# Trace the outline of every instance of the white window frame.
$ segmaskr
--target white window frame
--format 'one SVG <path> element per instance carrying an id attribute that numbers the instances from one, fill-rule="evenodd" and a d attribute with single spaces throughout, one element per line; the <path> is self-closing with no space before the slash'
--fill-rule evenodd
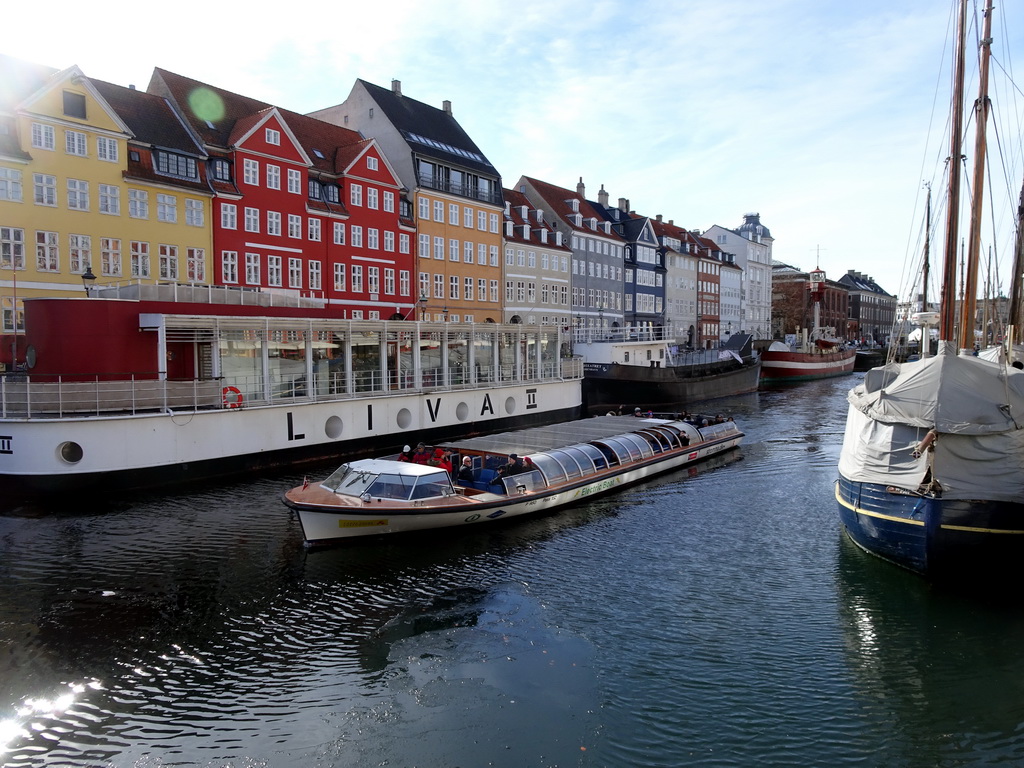
<path id="1" fill-rule="evenodd" d="M 115 139 L 101 136 L 96 139 L 97 149 L 97 159 L 107 162 L 119 162 L 119 150 L 118 143 Z"/>
<path id="2" fill-rule="evenodd" d="M 17 169 L 0 167 L 0 201 L 19 202 L 23 202 L 23 191 L 22 172 Z"/>
<path id="3" fill-rule="evenodd" d="M 205 226 L 205 214 L 203 201 L 197 199 L 185 198 L 185 222 L 186 226 L 201 227 Z"/>
<path id="4" fill-rule="evenodd" d="M 75 179 L 70 178 L 66 180 L 67 206 L 69 210 L 89 211 L 90 207 L 89 194 L 89 182 L 85 180 Z"/>
<path id="5" fill-rule="evenodd" d="M 177 223 L 177 217 L 176 196 L 157 193 L 157 220 L 168 223 Z"/>
<path id="6" fill-rule="evenodd" d="M 87 135 L 83 132 L 69 129 L 65 129 L 65 153 L 71 155 L 83 157 L 87 157 Z"/>
<path id="7" fill-rule="evenodd" d="M 243 158 L 243 183 L 252 186 L 259 186 L 259 163 L 255 159 L 247 158 Z"/>
<path id="8" fill-rule="evenodd" d="M 41 123 L 33 122 L 31 132 L 31 148 L 55 151 L 55 127 Z"/>
<path id="9" fill-rule="evenodd" d="M 270 254 L 267 257 L 267 285 L 271 287 L 283 287 L 283 259 L 280 255 Z"/>
<path id="10" fill-rule="evenodd" d="M 322 232 L 321 219 L 310 217 L 308 221 L 308 240 L 316 242 L 320 242 L 322 238 Z"/>
<path id="11" fill-rule="evenodd" d="M 302 186 L 301 172 L 296 169 L 287 169 L 287 189 L 288 193 L 297 194 L 301 194 Z"/>
<path id="12" fill-rule="evenodd" d="M 149 202 L 148 191 L 136 189 L 129 189 L 129 217 L 139 219 L 149 219 Z"/>
<path id="13" fill-rule="evenodd" d="M 222 229 L 237 230 L 237 205 L 229 203 L 221 203 L 221 216 L 220 225 Z M 237 268 L 237 252 L 235 252 L 236 256 L 236 270 Z"/>
<path id="14" fill-rule="evenodd" d="M 280 166 L 268 163 L 265 165 L 266 185 L 267 189 L 280 190 L 281 188 L 281 170 Z"/>
<path id="15" fill-rule="evenodd" d="M 146 241 L 130 241 L 130 277 L 149 278 L 151 273 L 150 252 L 150 244 Z"/>
<path id="16" fill-rule="evenodd" d="M 99 213 L 109 215 L 120 215 L 120 200 L 119 187 L 114 185 L 99 184 Z"/>
<path id="17" fill-rule="evenodd" d="M 171 244 L 159 244 L 158 249 L 158 274 L 160 279 L 167 280 L 177 281 L 179 275 L 178 252 L 178 246 Z"/>
<path id="18" fill-rule="evenodd" d="M 238 251 L 224 250 L 221 254 L 221 271 L 222 281 L 226 284 L 238 284 Z"/>

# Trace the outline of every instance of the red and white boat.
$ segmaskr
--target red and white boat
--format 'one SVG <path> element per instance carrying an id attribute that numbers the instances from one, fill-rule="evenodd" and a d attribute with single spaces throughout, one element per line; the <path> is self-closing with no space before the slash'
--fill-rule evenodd
<path id="1" fill-rule="evenodd" d="M 825 284 L 825 274 L 823 270 L 817 269 L 810 273 L 810 289 L 814 308 L 813 327 L 809 333 L 804 329 L 799 342 L 791 345 L 777 340 L 761 355 L 761 381 L 777 382 L 809 380 L 849 374 L 853 372 L 856 358 L 856 349 L 846 346 L 842 340 L 836 338 L 833 329 L 820 327 L 820 303 Z"/>

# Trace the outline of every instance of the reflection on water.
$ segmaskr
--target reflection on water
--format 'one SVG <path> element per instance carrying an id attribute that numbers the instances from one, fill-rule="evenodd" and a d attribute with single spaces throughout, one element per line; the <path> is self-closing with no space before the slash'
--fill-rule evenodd
<path id="1" fill-rule="evenodd" d="M 1020 647 L 1024 634 L 1020 607 L 950 595 L 855 549 L 839 532 L 831 486 L 843 429 L 848 378 L 739 398 L 714 405 L 733 414 L 749 436 L 740 453 L 556 514 L 471 530 L 389 539 L 307 553 L 295 520 L 278 496 L 302 477 L 284 475 L 176 495 L 137 495 L 104 508 L 17 509 L 0 518 L 0 762 L 10 766 L 603 765 L 893 765 L 1020 764 L 1024 717 Z"/>

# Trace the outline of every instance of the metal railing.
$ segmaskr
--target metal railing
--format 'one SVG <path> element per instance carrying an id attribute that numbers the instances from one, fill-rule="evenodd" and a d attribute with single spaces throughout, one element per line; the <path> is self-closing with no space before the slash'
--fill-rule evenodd
<path id="1" fill-rule="evenodd" d="M 471 389 L 475 387 L 583 379 L 583 364 L 580 358 L 565 358 L 541 365 L 486 367 L 452 366 L 446 378 L 444 368 L 423 369 L 418 387 L 411 372 L 370 370 L 353 371 L 351 378 L 342 371 L 316 372 L 310 382 L 305 375 L 273 374 L 266 380 L 259 376 L 232 376 L 214 380 L 158 380 L 155 374 L 109 374 L 67 377 L 18 373 L 0 374 L 0 418 L 53 418 L 242 408 L 286 402 L 316 402 L 355 399 L 368 396 Z"/>

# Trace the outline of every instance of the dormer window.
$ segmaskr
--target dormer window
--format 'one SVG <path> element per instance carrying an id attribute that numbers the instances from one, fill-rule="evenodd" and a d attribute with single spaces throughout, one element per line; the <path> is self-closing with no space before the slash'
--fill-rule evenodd
<path id="1" fill-rule="evenodd" d="M 339 187 L 335 184 L 324 184 L 323 189 L 324 199 L 329 202 L 336 203 L 340 202 L 340 192 Z"/>
<path id="2" fill-rule="evenodd" d="M 596 231 L 597 229 L 597 221 L 596 217 L 591 217 L 588 221 L 588 225 L 590 229 Z"/>
<path id="3" fill-rule="evenodd" d="M 318 200 L 322 199 L 322 186 L 317 180 L 311 179 L 308 182 L 308 197 L 311 199 Z"/>
<path id="4" fill-rule="evenodd" d="M 536 217 L 536 221 L 540 224 L 544 224 L 544 213 L 542 209 L 537 209 L 535 212 Z"/>
<path id="5" fill-rule="evenodd" d="M 511 216 L 511 202 L 509 201 L 505 201 L 505 216 Z"/>
<path id="6" fill-rule="evenodd" d="M 514 234 L 514 222 L 510 220 L 505 222 L 505 233 L 506 237 L 512 237 Z"/>
<path id="7" fill-rule="evenodd" d="M 231 181 L 231 170 L 230 163 L 224 159 L 215 159 L 211 161 L 211 172 L 214 179 L 227 182 Z"/>
<path id="8" fill-rule="evenodd" d="M 156 151 L 155 171 L 160 174 L 188 179 L 198 179 L 198 173 L 196 159 L 164 151 Z"/>
<path id="9" fill-rule="evenodd" d="M 546 228 L 542 228 L 539 230 L 540 236 L 540 242 L 545 245 L 548 241 L 548 231 Z"/>
<path id="10" fill-rule="evenodd" d="M 582 222 L 583 218 L 581 213 L 575 213 L 572 218 L 576 227 L 582 227 Z"/>
<path id="11" fill-rule="evenodd" d="M 569 201 L 573 212 L 575 213 L 579 212 L 579 203 L 578 199 L 573 199 Z"/>
<path id="12" fill-rule="evenodd" d="M 522 237 L 523 239 L 528 240 L 530 239 L 530 224 L 521 225 Z"/>
<path id="13" fill-rule="evenodd" d="M 609 222 L 603 222 L 603 227 L 604 231 L 607 235 L 611 233 L 611 223 Z"/>
<path id="14" fill-rule="evenodd" d="M 523 205 L 520 206 L 521 216 L 525 222 L 529 220 L 528 207 L 529 206 Z"/>

